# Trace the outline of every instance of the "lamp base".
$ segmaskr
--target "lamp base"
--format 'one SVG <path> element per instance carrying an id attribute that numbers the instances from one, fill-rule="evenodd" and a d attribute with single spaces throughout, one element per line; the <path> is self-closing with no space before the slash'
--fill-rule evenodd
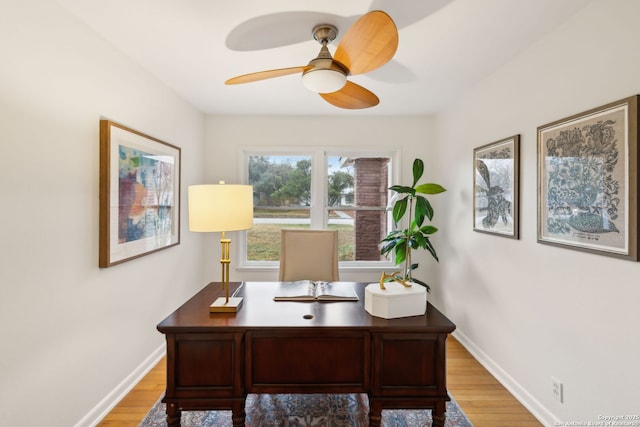
<path id="1" fill-rule="evenodd" d="M 243 298 L 239 297 L 231 297 L 227 303 L 225 297 L 220 297 L 210 305 L 210 312 L 225 312 L 229 313 L 229 312 L 233 313 L 238 311 L 242 303 Z"/>

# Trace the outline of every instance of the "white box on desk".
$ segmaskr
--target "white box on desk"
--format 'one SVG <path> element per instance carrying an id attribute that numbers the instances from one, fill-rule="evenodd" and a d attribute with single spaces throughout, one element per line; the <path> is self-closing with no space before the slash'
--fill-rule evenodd
<path id="1" fill-rule="evenodd" d="M 406 287 L 399 283 L 393 282 L 384 283 L 386 290 L 382 290 L 379 283 L 372 283 L 366 286 L 365 291 L 365 310 L 373 316 L 379 317 L 387 319 L 420 315 L 424 315 L 426 311 L 427 299 L 427 292 L 425 287 L 415 284 L 410 287 Z"/>

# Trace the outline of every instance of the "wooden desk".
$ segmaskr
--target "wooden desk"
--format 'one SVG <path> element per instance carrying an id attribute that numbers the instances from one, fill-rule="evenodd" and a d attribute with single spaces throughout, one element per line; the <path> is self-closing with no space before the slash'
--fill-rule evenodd
<path id="1" fill-rule="evenodd" d="M 370 426 L 380 426 L 382 409 L 408 409 L 431 408 L 435 427 L 444 427 L 447 396 L 444 341 L 456 326 L 430 304 L 425 315 L 388 320 L 371 316 L 364 310 L 364 283 L 352 283 L 360 298 L 358 302 L 273 302 L 276 282 L 231 283 L 232 291 L 239 288 L 238 295 L 244 297 L 243 305 L 238 313 L 209 313 L 209 305 L 221 294 L 220 283 L 210 283 L 156 327 L 167 339 L 167 389 L 163 401 L 167 406 L 167 422 L 169 426 L 179 427 L 181 410 L 196 410 L 231 409 L 233 426 L 245 426 L 245 402 L 247 393 L 368 393 L 370 409 Z"/>

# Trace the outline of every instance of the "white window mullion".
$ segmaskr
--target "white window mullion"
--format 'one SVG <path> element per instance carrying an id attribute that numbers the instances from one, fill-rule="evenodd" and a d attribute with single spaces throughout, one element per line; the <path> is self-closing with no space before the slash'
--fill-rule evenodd
<path id="1" fill-rule="evenodd" d="M 311 203 L 311 211 L 310 216 L 312 229 L 322 229 L 327 227 L 328 219 L 328 215 L 325 208 L 326 204 L 326 187 L 327 175 L 326 156 L 323 150 L 317 150 L 313 152 L 312 160 Z"/>

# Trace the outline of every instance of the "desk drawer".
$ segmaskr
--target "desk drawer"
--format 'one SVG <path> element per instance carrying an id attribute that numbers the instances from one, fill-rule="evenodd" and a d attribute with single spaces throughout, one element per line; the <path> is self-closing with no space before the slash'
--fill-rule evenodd
<path id="1" fill-rule="evenodd" d="M 438 396 L 446 394 L 445 373 L 445 341 L 446 335 L 423 333 L 380 333 L 373 335 L 373 389 L 375 394 L 381 396 L 403 396 L 409 394 L 417 396 Z"/>
<path id="2" fill-rule="evenodd" d="M 249 393 L 286 393 L 292 390 L 314 392 L 364 392 L 368 386 L 370 362 L 370 341 L 368 333 L 358 332 L 348 332 L 306 331 L 282 332 L 250 331 L 245 335 L 246 355 L 246 388 Z"/>
<path id="3" fill-rule="evenodd" d="M 226 397 L 241 394 L 242 338 L 242 334 L 226 333 L 219 334 L 203 333 L 179 334 L 173 336 L 168 336 L 168 364 L 167 368 L 168 380 L 167 392 L 169 397 Z"/>

